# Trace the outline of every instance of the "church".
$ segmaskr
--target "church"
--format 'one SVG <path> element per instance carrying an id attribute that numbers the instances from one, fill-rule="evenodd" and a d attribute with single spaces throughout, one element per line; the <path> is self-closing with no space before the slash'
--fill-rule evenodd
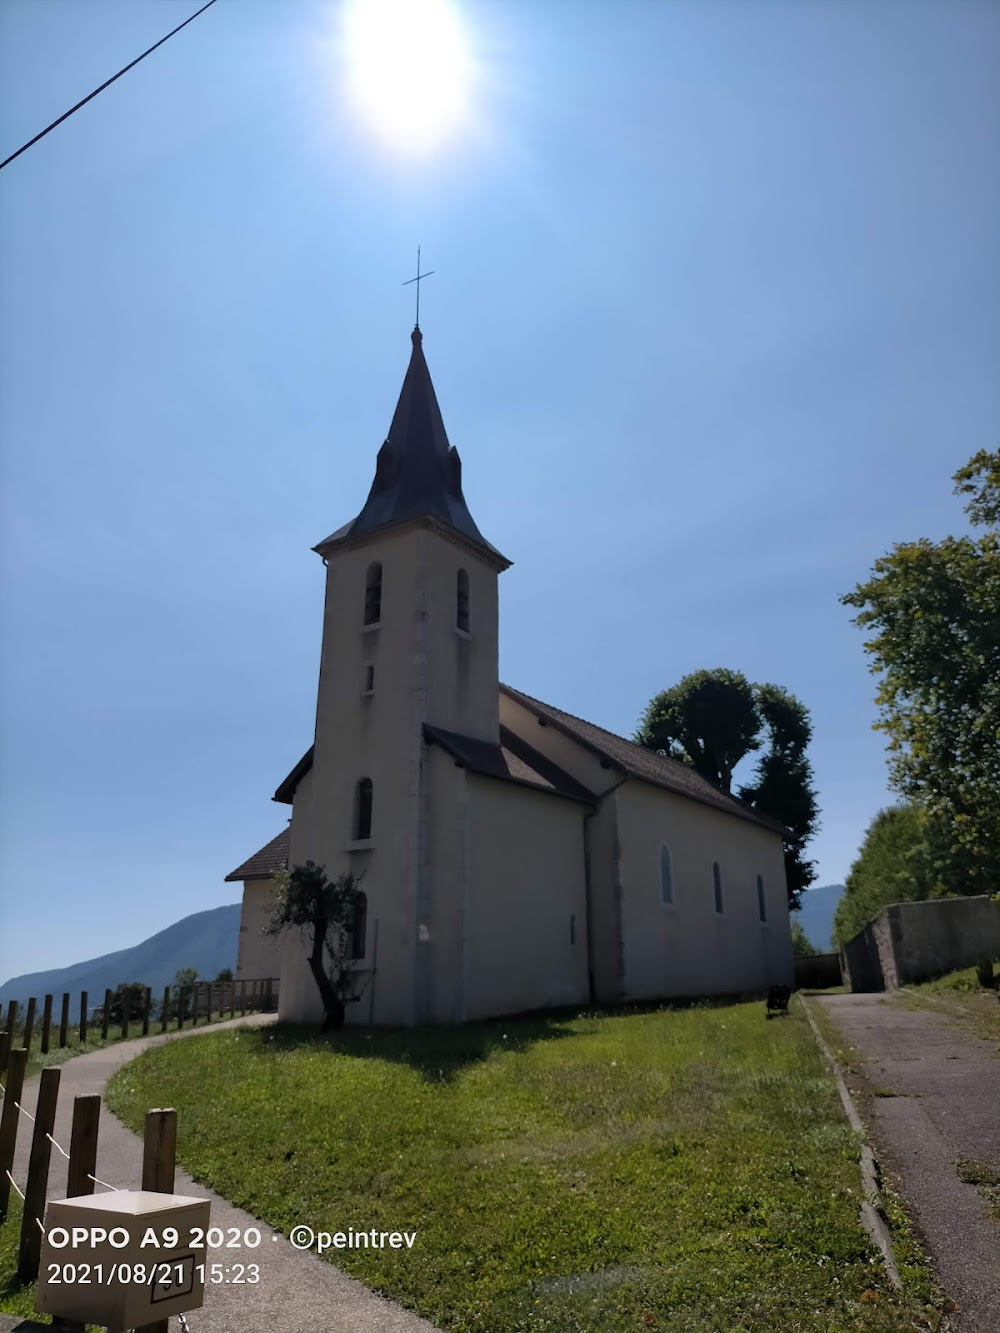
<path id="1" fill-rule="evenodd" d="M 262 933 L 273 872 L 312 860 L 332 879 L 344 871 L 363 876 L 364 905 L 353 939 L 355 982 L 347 1021 L 383 1025 L 453 1023 L 548 1008 L 741 993 L 792 982 L 793 973 L 781 825 L 720 791 L 689 768 L 498 681 L 498 579 L 511 562 L 480 533 L 463 496 L 461 459 L 449 443 L 417 328 L 390 431 L 376 458 L 372 488 L 358 515 L 315 546 L 327 570 L 315 740 L 273 795 L 292 810 L 288 827 L 226 878 L 244 883 L 237 978 L 280 977 L 279 1017 L 291 1021 L 318 1021 L 322 1010 L 301 934 L 276 942 Z"/>

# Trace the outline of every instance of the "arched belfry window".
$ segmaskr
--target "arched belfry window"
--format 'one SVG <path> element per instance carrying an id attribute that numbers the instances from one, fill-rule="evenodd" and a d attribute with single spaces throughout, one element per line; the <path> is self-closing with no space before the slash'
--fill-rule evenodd
<path id="1" fill-rule="evenodd" d="M 356 960 L 365 958 L 367 920 L 367 895 L 362 891 L 358 891 L 355 896 L 351 948 L 351 958 Z"/>
<path id="2" fill-rule="evenodd" d="M 659 860 L 661 901 L 665 905 L 673 905 L 673 895 L 671 860 L 668 847 L 664 845 L 660 848 Z"/>
<path id="3" fill-rule="evenodd" d="M 722 880 L 720 865 L 717 861 L 713 863 L 713 884 L 714 890 L 715 912 L 721 914 L 723 911 Z"/>
<path id="4" fill-rule="evenodd" d="M 364 625 L 380 624 L 381 616 L 382 584 L 382 563 L 377 561 L 368 566 L 366 577 L 364 616 Z"/>
<path id="5" fill-rule="evenodd" d="M 357 783 L 355 798 L 355 811 L 354 840 L 359 841 L 371 839 L 373 800 L 373 785 L 371 779 L 363 778 Z"/>
<path id="6" fill-rule="evenodd" d="M 470 608 L 469 577 L 466 569 L 459 569 L 457 575 L 456 618 L 456 625 L 459 630 L 468 633 L 470 629 Z"/>
<path id="7" fill-rule="evenodd" d="M 766 905 L 764 889 L 764 883 L 761 875 L 757 874 L 756 883 L 758 906 L 759 918 L 761 922 L 766 922 Z"/>

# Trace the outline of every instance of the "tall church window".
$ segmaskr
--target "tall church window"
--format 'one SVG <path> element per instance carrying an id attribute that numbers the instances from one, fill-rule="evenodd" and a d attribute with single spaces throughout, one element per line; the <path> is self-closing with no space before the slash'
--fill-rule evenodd
<path id="1" fill-rule="evenodd" d="M 722 914 L 723 910 L 722 881 L 721 871 L 719 863 L 717 861 L 713 863 L 713 878 L 715 909 L 716 913 Z"/>
<path id="2" fill-rule="evenodd" d="M 354 837 L 356 842 L 371 839 L 373 799 L 373 785 L 371 779 L 363 778 L 357 784 L 355 802 L 355 820 Z"/>
<path id="3" fill-rule="evenodd" d="M 351 945 L 351 958 L 356 960 L 365 958 L 367 919 L 367 895 L 362 891 L 358 891 L 355 897 L 354 916 Z"/>
<path id="4" fill-rule="evenodd" d="M 659 859 L 661 900 L 664 905 L 672 905 L 673 901 L 672 874 L 671 861 L 669 850 L 664 844 L 660 849 Z"/>
<path id="5" fill-rule="evenodd" d="M 468 633 L 470 628 L 469 604 L 470 600 L 469 587 L 469 577 L 466 569 L 459 569 L 457 577 L 456 624 L 458 630 Z"/>
<path id="6" fill-rule="evenodd" d="M 380 623 L 381 617 L 382 582 L 382 563 L 377 561 L 368 566 L 366 578 L 364 620 L 366 626 Z"/>
<path id="7" fill-rule="evenodd" d="M 576 942 L 576 918 L 574 914 L 571 914 L 570 919 L 570 942 L 571 946 L 574 946 Z"/>
<path id="8" fill-rule="evenodd" d="M 758 874 L 756 878 L 756 885 L 758 906 L 759 918 L 761 922 L 766 922 L 766 906 L 764 890 L 764 883 L 761 875 Z"/>

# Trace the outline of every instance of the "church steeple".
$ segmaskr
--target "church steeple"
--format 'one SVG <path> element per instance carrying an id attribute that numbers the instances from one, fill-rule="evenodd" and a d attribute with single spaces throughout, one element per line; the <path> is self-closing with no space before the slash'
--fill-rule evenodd
<path id="1" fill-rule="evenodd" d="M 417 325 L 411 334 L 412 352 L 388 435 L 377 456 L 376 473 L 366 502 L 358 516 L 313 548 L 325 557 L 336 546 L 377 530 L 423 518 L 441 524 L 464 539 L 501 570 L 511 564 L 481 534 L 467 507 L 461 484 L 461 461 L 457 450 L 450 444 L 422 348 L 423 336 Z"/>

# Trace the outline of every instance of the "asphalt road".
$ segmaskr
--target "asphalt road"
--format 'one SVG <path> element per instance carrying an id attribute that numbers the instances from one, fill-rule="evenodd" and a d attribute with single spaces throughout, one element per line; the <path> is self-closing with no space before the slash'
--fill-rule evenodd
<path id="1" fill-rule="evenodd" d="M 958 1179 L 956 1159 L 966 1157 L 1000 1171 L 1000 1061 L 997 1042 L 977 1037 L 948 1014 L 907 1007 L 904 996 L 890 993 L 828 996 L 818 1000 L 840 1030 L 855 1059 L 860 1058 L 863 1082 L 860 1106 L 881 1163 L 902 1194 L 924 1238 L 943 1288 L 959 1307 L 954 1326 L 963 1333 L 998 1333 L 1000 1329 L 1000 1223 L 990 1218 L 977 1187 Z"/>
<path id="2" fill-rule="evenodd" d="M 260 1282 L 256 1285 L 206 1285 L 204 1306 L 188 1315 L 191 1333 L 437 1333 L 429 1322 L 378 1296 L 312 1252 L 295 1250 L 285 1236 L 272 1241 L 272 1229 L 201 1185 L 178 1168 L 174 1193 L 211 1200 L 211 1226 L 225 1229 L 259 1227 L 264 1236 L 262 1246 L 251 1253 L 211 1252 L 207 1261 L 243 1259 L 260 1263 Z M 101 1092 L 114 1071 L 150 1045 L 167 1040 L 198 1039 L 199 1035 L 235 1025 L 231 1021 L 208 1028 L 118 1043 L 62 1064 L 55 1140 L 68 1149 L 74 1096 Z M 119 1189 L 138 1189 L 141 1180 L 142 1142 L 102 1106 L 96 1177 Z M 14 1180 L 24 1189 L 32 1126 L 22 1116 L 15 1156 Z M 67 1161 L 53 1149 L 48 1198 L 65 1198 Z M 37 1078 L 26 1085 L 21 1104 L 33 1115 L 39 1086 Z M 336 1218 L 301 1219 L 318 1230 L 337 1231 Z M 273 1015 L 253 1015 L 234 1023 L 260 1024 L 275 1020 Z M 180 1327 L 176 1320 L 170 1319 L 171 1333 Z"/>

